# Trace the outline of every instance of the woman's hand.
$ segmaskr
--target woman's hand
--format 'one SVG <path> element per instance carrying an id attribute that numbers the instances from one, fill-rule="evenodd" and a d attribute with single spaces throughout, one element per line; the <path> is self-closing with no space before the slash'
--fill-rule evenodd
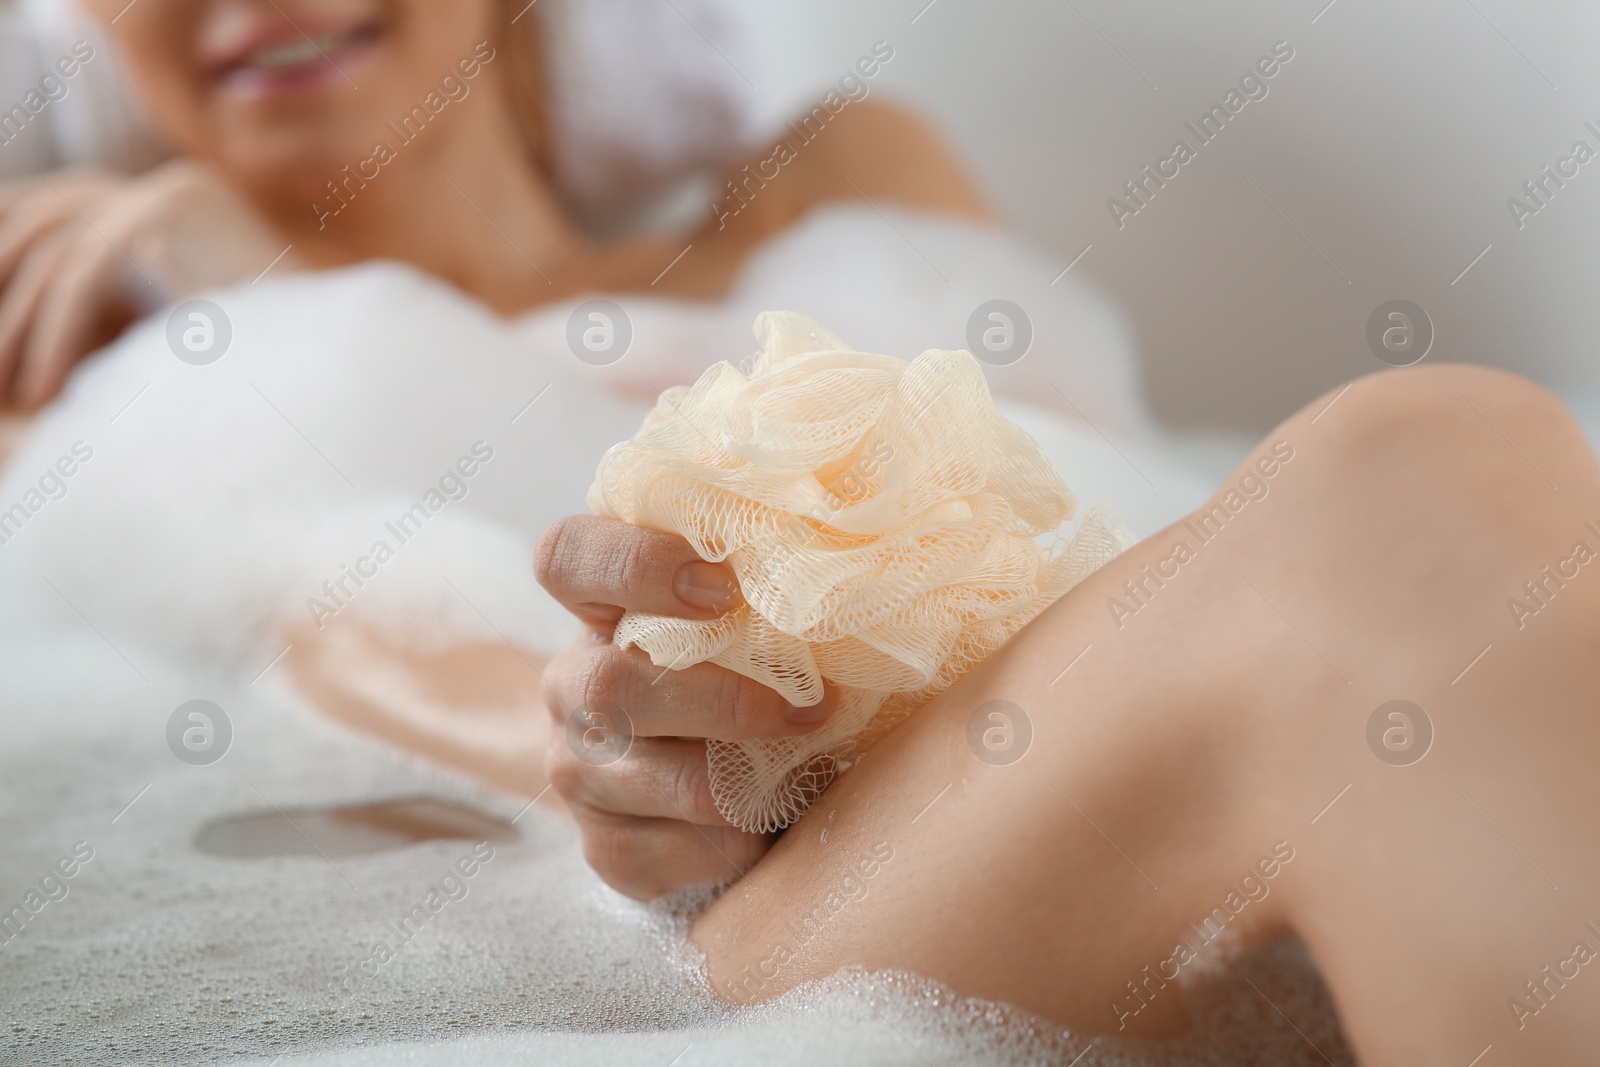
<path id="1" fill-rule="evenodd" d="M 613 646 L 612 632 L 626 609 L 697 619 L 713 619 L 740 602 L 731 569 L 701 560 L 683 538 L 599 517 L 573 515 L 555 524 L 541 538 L 536 553 L 537 577 L 543 586 L 586 624 L 585 631 L 548 666 L 544 699 L 556 723 L 545 758 L 551 783 L 566 800 L 583 835 L 586 858 L 604 881 L 629 896 L 645 900 L 687 885 L 721 882 L 740 875 L 766 851 L 776 836 L 745 833 L 733 828 L 717 811 L 711 796 L 704 740 L 791 736 L 815 730 L 831 711 L 832 697 L 811 708 L 793 708 L 774 690 L 708 662 L 677 670 L 655 667 L 645 652 Z M 610 761 L 631 736 L 625 756 Z M 585 738 L 610 742 L 590 749 Z"/>
<path id="2" fill-rule="evenodd" d="M 189 161 L 175 161 L 133 178 L 93 172 L 68 172 L 0 187 L 0 406 L 18 403 L 33 409 L 57 393 L 74 362 L 116 335 L 141 313 L 202 289 L 253 278 L 284 252 L 287 244 L 249 204 L 209 168 Z M 280 270 L 294 265 L 285 257 Z"/>

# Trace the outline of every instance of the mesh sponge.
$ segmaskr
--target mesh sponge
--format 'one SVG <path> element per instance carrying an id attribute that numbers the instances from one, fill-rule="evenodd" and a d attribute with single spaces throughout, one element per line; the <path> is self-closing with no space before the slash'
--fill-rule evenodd
<path id="1" fill-rule="evenodd" d="M 826 683 L 837 690 L 837 710 L 822 727 L 802 737 L 707 742 L 711 789 L 718 809 L 735 827 L 756 833 L 780 829 L 796 820 L 839 771 L 876 739 L 1003 644 L 1033 617 L 1134 540 L 1105 506 L 1087 510 L 1068 538 L 1061 532 L 1079 505 L 1031 438 L 997 412 L 978 363 L 965 351 L 929 350 L 910 362 L 853 351 L 837 336 L 798 312 L 764 312 L 754 323 L 761 349 L 748 374 L 725 362 L 709 368 L 693 386 L 667 389 L 635 438 L 612 447 L 603 458 L 587 501 L 596 514 L 678 534 L 708 560 L 730 563 L 745 601 L 718 619 L 702 622 L 628 611 L 614 633 L 618 646 L 643 648 L 658 667 L 680 669 L 707 660 L 768 685 L 798 707 L 819 703 Z"/>

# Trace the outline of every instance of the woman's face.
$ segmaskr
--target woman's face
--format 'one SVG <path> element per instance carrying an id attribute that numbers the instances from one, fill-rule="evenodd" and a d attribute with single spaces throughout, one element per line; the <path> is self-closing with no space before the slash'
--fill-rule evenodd
<path id="1" fill-rule="evenodd" d="M 245 184 L 319 185 L 345 165 L 370 154 L 376 139 L 395 141 L 385 124 L 397 124 L 448 76 L 462 81 L 462 64 L 482 42 L 493 42 L 496 0 L 136 0 L 85 0 L 117 44 L 142 101 L 159 132 L 181 151 L 209 160 Z M 470 88 L 487 89 L 482 76 Z"/>

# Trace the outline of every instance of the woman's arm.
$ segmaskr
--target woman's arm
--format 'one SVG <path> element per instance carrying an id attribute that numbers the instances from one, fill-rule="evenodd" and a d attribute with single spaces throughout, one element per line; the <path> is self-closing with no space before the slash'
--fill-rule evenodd
<path id="1" fill-rule="evenodd" d="M 651 286 L 653 291 L 696 299 L 715 299 L 727 292 L 750 253 L 821 205 L 842 202 L 887 209 L 906 208 L 978 222 L 994 221 L 989 208 L 956 154 L 931 127 L 909 111 L 891 105 L 863 102 L 848 105 L 825 124 L 802 116 L 739 165 L 729 170 L 715 191 L 711 219 L 691 237 L 692 258 Z M 621 289 L 637 283 L 645 264 L 656 264 L 684 249 L 680 239 L 633 248 L 613 263 Z"/>
<path id="2" fill-rule="evenodd" d="M 0 401 L 36 408 L 57 394 L 75 362 L 112 339 L 140 315 L 181 296 L 258 277 L 270 267 L 282 272 L 300 266 L 300 258 L 262 216 L 217 173 L 202 165 L 180 159 L 136 177 L 70 171 L 0 188 Z"/>
<path id="3" fill-rule="evenodd" d="M 790 123 L 770 149 L 758 154 L 755 167 L 738 169 L 729 176 L 738 192 L 720 203 L 736 211 L 744 200 L 752 211 L 771 210 L 780 226 L 788 224 L 822 202 L 845 201 L 900 207 L 983 222 L 993 221 L 992 212 L 959 156 L 927 122 L 910 110 L 891 104 L 864 102 L 849 105 L 823 127 L 807 114 Z M 752 170 L 758 177 L 775 169 L 765 161 L 780 157 L 779 144 L 791 149 L 792 159 L 776 168 L 780 176 L 767 187 L 744 184 Z M 779 194 L 773 207 L 763 209 L 762 201 L 769 189 Z M 745 216 L 742 209 L 726 223 Z"/>
<path id="4" fill-rule="evenodd" d="M 1571 418 L 1549 394 L 1506 374 L 1454 365 L 1374 376 L 1327 397 L 1276 430 L 1207 508 L 1137 546 L 1083 583 L 984 665 L 867 753 L 693 929 L 719 993 L 732 1000 L 762 999 L 850 964 L 921 972 L 968 994 L 1014 1003 L 1083 1033 L 1174 1032 L 1185 1024 L 1177 983 L 1165 981 L 1146 1006 L 1129 992 L 1154 970 L 1168 972 L 1216 914 L 1248 944 L 1293 928 L 1321 963 L 1363 1064 L 1468 1063 L 1491 1043 L 1512 1062 L 1573 1063 L 1600 1045 L 1600 979 L 1550 982 L 1541 1002 L 1523 984 L 1600 944 L 1600 854 L 1582 816 L 1599 810 L 1600 572 L 1588 573 L 1600 540 L 1600 471 Z M 1010 765 L 979 755 L 991 705 L 1032 726 L 1031 749 Z M 1380 715 L 1391 700 L 1413 701 L 1422 715 Z M 1434 732 L 1421 760 L 1411 761 L 1425 720 Z"/>

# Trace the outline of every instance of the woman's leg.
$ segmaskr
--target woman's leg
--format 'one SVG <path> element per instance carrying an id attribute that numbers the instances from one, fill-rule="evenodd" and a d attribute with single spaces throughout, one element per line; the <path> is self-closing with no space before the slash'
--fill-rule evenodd
<path id="1" fill-rule="evenodd" d="M 848 964 L 919 971 L 968 994 L 1010 1002 L 1083 1032 L 1173 1032 L 1185 1020 L 1172 975 L 1207 934 L 1224 925 L 1248 944 L 1292 927 L 1313 947 L 1363 1063 L 1467 1063 L 1491 1042 L 1524 1062 L 1569 1062 L 1580 1040 L 1600 1048 L 1600 963 L 1576 962 L 1576 941 L 1599 953 L 1600 850 L 1582 825 L 1600 806 L 1600 728 L 1593 713 L 1600 669 L 1600 472 L 1571 419 L 1549 394 L 1506 374 L 1465 367 L 1436 367 L 1367 377 L 1289 420 L 1262 445 L 1208 509 L 1140 544 L 1075 589 L 992 659 L 871 750 L 692 929 L 724 997 L 760 999 Z M 1032 725 L 1032 747 L 1014 764 L 984 746 L 995 701 L 1009 701 Z"/>

